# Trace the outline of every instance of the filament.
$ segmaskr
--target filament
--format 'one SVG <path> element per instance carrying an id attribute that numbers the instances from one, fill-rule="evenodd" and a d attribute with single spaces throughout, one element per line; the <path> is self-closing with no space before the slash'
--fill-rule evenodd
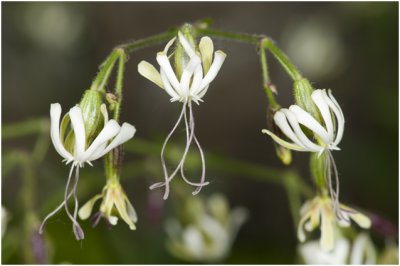
<path id="1" fill-rule="evenodd" d="M 167 199 L 170 191 L 169 183 L 176 175 L 180 171 L 183 179 L 186 183 L 197 187 L 195 191 L 191 194 L 195 195 L 200 192 L 201 188 L 210 182 L 204 182 L 205 178 L 205 160 L 203 151 L 194 133 L 195 126 L 192 108 L 190 101 L 188 104 L 184 104 L 180 115 L 175 125 L 165 140 L 161 152 L 161 162 L 164 174 L 165 182 L 160 182 L 152 185 L 149 189 L 152 189 L 160 187 L 165 186 L 164 199 Z M 181 122 L 184 118 L 186 137 L 186 145 L 182 156 L 180 161 L 174 171 L 169 175 L 166 164 L 165 159 L 165 152 L 166 146 L 173 133 L 175 132 L 178 126 Z M 202 168 L 201 183 L 196 183 L 192 182 L 186 178 L 184 171 L 184 166 L 190 146 L 193 141 L 194 139 L 199 150 L 202 163 Z M 189 111 L 189 119 L 188 119 L 186 107 L 188 107 Z"/>
<path id="2" fill-rule="evenodd" d="M 70 171 L 65 190 L 64 197 L 64 206 L 67 214 L 73 224 L 73 229 L 76 239 L 79 240 L 83 239 L 84 236 L 83 231 L 80 226 L 76 219 L 70 212 L 68 206 L 68 191 L 72 177 L 73 170 L 75 165 L 73 164 Z M 74 197 L 75 201 L 75 208 L 77 204 L 77 199 L 76 194 L 74 190 L 74 187 L 76 190 L 76 186 L 79 173 L 79 169 L 78 171 L 79 166 L 75 167 L 77 168 L 75 178 L 75 184 L 71 191 Z"/>
<path id="3" fill-rule="evenodd" d="M 336 165 L 334 158 L 329 150 L 326 151 L 325 175 L 328 180 L 329 190 L 330 194 L 333 204 L 333 209 L 338 220 L 343 220 L 348 221 L 348 218 L 344 216 L 340 208 L 339 196 L 340 186 L 337 168 Z M 333 186 L 332 176 L 332 168 L 335 179 L 335 190 Z"/>

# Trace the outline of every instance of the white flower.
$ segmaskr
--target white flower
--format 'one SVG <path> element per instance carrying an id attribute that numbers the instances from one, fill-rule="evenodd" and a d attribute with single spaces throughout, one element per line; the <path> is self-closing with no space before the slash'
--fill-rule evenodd
<path id="1" fill-rule="evenodd" d="M 182 110 L 178 119 L 175 125 L 165 140 L 161 152 L 161 160 L 165 182 L 161 182 L 154 184 L 149 188 L 152 189 L 165 186 L 164 199 L 167 199 L 169 194 L 169 184 L 179 171 L 182 177 L 186 183 L 197 187 L 193 194 L 199 193 L 202 187 L 208 184 L 205 180 L 205 163 L 204 154 L 199 142 L 194 133 L 195 122 L 194 120 L 191 102 L 199 103 L 207 91 L 210 84 L 215 78 L 219 71 L 225 59 L 226 54 L 219 50 L 213 54 L 214 49 L 212 40 L 208 37 L 201 38 L 198 50 L 187 40 L 181 32 L 178 32 L 178 39 L 183 48 L 185 54 L 176 60 L 181 60 L 183 64 L 181 73 L 174 71 L 171 65 L 168 53 L 170 47 L 175 42 L 176 37 L 169 41 L 164 50 L 158 53 L 156 58 L 161 70 L 158 72 L 154 66 L 145 61 L 141 61 L 138 66 L 138 72 L 143 76 L 156 84 L 167 92 L 171 97 L 171 102 L 178 101 L 183 103 Z M 168 142 L 182 120 L 184 120 L 186 131 L 186 145 L 180 161 L 174 171 L 170 174 L 167 169 L 164 156 L 165 149 Z M 193 141 L 195 142 L 200 154 L 202 165 L 202 172 L 200 182 L 196 183 L 190 181 L 186 178 L 184 168 L 188 151 L 190 146 Z M 187 114 L 187 109 L 189 109 L 189 114 Z"/>
<path id="2" fill-rule="evenodd" d="M 188 210 L 187 216 L 184 216 L 191 222 L 186 224 L 174 219 L 167 220 L 166 229 L 169 238 L 167 244 L 168 250 L 175 256 L 186 261 L 197 262 L 216 262 L 220 261 L 228 256 L 237 234 L 240 228 L 247 219 L 247 211 L 241 207 L 237 207 L 230 211 L 226 198 L 219 194 L 211 196 L 206 203 L 196 198 L 186 202 Z"/>
<path id="3" fill-rule="evenodd" d="M 43 228 L 48 219 L 60 210 L 64 206 L 67 213 L 73 224 L 73 230 L 76 237 L 79 241 L 84 238 L 84 233 L 76 219 L 78 210 L 78 201 L 76 195 L 76 190 L 79 178 L 79 168 L 83 167 L 85 163 L 92 165 L 91 162 L 103 156 L 116 147 L 122 144 L 134 136 L 135 130 L 134 126 L 126 123 L 119 127 L 118 122 L 112 119 L 108 121 L 108 116 L 106 108 L 104 104 L 100 107 L 104 118 L 104 127 L 93 141 L 90 144 L 85 131 L 85 123 L 81 108 L 77 106 L 71 108 L 68 113 L 63 119 L 60 126 L 61 108 L 60 103 L 51 104 L 50 110 L 51 122 L 51 138 L 56 151 L 63 157 L 66 164 L 72 163 L 64 195 L 64 201 L 53 211 L 45 218 L 40 227 L 39 232 L 43 233 Z M 67 130 L 69 122 L 73 132 L 72 145 L 65 145 L 69 135 L 65 136 L 65 131 Z M 67 202 L 71 196 L 74 196 L 75 206 L 73 215 L 70 213 Z M 76 169 L 73 187 L 69 190 L 70 185 L 74 168 Z"/>
<path id="4" fill-rule="evenodd" d="M 166 91 L 171 97 L 171 102 L 176 101 L 187 103 L 193 100 L 198 104 L 207 91 L 209 85 L 214 79 L 218 73 L 225 59 L 226 54 L 219 50 L 214 53 L 214 60 L 212 60 L 213 49 L 213 41 L 208 37 L 203 37 L 199 44 L 199 53 L 190 45 L 181 32 L 178 32 L 179 41 L 189 59 L 183 70 L 181 77 L 178 79 L 177 75 L 174 71 L 169 60 L 168 51 L 171 46 L 175 41 L 176 37 L 169 41 L 164 50 L 158 53 L 156 58 L 161 70 L 158 72 L 153 65 L 145 61 L 141 61 L 138 66 L 139 73 Z"/>
<path id="5" fill-rule="evenodd" d="M 328 251 L 324 250 L 319 244 L 318 241 L 311 241 L 300 245 L 298 250 L 305 263 L 311 265 L 328 265 L 326 264 L 335 265 L 345 264 L 358 265 L 369 265 L 376 264 L 376 251 L 374 245 L 368 235 L 364 233 L 359 233 L 351 245 L 350 241 L 344 237 L 337 231 L 338 238 L 332 250 Z"/>
<path id="6" fill-rule="evenodd" d="M 300 245 L 299 252 L 303 259 L 305 264 L 312 265 L 340 265 L 346 264 L 350 249 L 350 245 L 348 240 L 344 238 L 339 238 L 336 242 L 334 246 L 331 250 L 327 251 L 322 248 L 317 241 L 311 241 L 304 244 Z"/>
<path id="7" fill-rule="evenodd" d="M 118 122 L 112 119 L 108 121 L 108 117 L 105 105 L 102 105 L 102 111 L 104 118 L 104 127 L 90 145 L 87 144 L 85 129 L 85 123 L 83 117 L 81 108 L 77 106 L 71 108 L 68 114 L 74 134 L 75 145 L 72 153 L 65 148 L 63 137 L 65 132 L 60 132 L 60 127 L 61 107 L 59 103 L 56 103 L 51 105 L 50 111 L 51 121 L 51 138 L 56 151 L 63 157 L 66 164 L 73 162 L 73 166 L 83 167 L 85 162 L 91 165 L 91 161 L 96 160 L 104 155 L 116 147 L 122 144 L 134 136 L 135 131 L 135 127 L 127 123 L 123 123 L 123 125 L 119 126 Z M 61 130 L 65 129 L 66 125 L 61 124 Z M 112 141 L 108 144 L 111 139 Z"/>
<path id="8" fill-rule="evenodd" d="M 330 91 L 322 90 L 314 90 L 311 97 L 317 107 L 324 122 L 324 125 L 320 124 L 312 115 L 305 111 L 300 107 L 296 105 L 291 105 L 289 109 L 283 108 L 276 112 L 274 116 L 274 120 L 276 124 L 282 131 L 292 142 L 292 143 L 286 141 L 280 138 L 268 130 L 265 129 L 261 131 L 269 135 L 278 143 L 286 148 L 298 151 L 315 152 L 321 153 L 326 150 L 340 150 L 337 145 L 339 144 L 342 138 L 343 134 L 345 120 L 341 108 L 333 96 Z M 305 133 L 301 126 L 304 126 L 313 132 L 316 139 L 316 141 L 310 140 Z"/>

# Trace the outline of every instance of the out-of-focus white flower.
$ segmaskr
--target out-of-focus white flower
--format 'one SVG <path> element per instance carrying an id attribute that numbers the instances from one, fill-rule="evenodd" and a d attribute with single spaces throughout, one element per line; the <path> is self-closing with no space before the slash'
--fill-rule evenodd
<path id="1" fill-rule="evenodd" d="M 333 96 L 330 91 L 323 90 L 319 89 L 314 91 L 311 96 L 314 103 L 317 107 L 324 121 L 324 125 L 321 124 L 310 114 L 297 105 L 291 105 L 289 109 L 283 108 L 276 112 L 274 116 L 274 120 L 276 124 L 282 131 L 292 142 L 292 143 L 282 139 L 267 129 L 263 129 L 262 132 L 269 135 L 278 143 L 286 148 L 298 151 L 309 152 L 317 152 L 320 154 L 326 150 L 340 150 L 337 146 L 341 141 L 343 134 L 345 121 L 343 113 L 339 105 Z M 307 128 L 312 131 L 316 140 L 309 140 L 301 126 Z"/>
<path id="2" fill-rule="evenodd" d="M 5 207 L 3 206 L 2 205 L 1 218 L 1 233 L 2 237 L 3 237 L 7 229 L 7 225 L 9 221 L 10 217 L 9 213 Z"/>
<path id="3" fill-rule="evenodd" d="M 334 246 L 331 251 L 324 250 L 318 242 L 319 241 L 310 241 L 300 245 L 298 251 L 305 263 L 311 265 L 327 265 L 350 264 L 355 265 L 372 264 L 376 264 L 376 250 L 371 240 L 367 234 L 361 233 L 357 236 L 351 245 L 350 241 L 336 232 L 338 236 Z"/>
<path id="4" fill-rule="evenodd" d="M 298 239 L 303 243 L 306 239 L 306 235 L 304 229 L 309 232 L 315 230 L 318 226 L 321 232 L 320 245 L 323 250 L 327 251 L 331 251 L 335 246 L 334 230 L 337 225 L 344 227 L 350 226 L 350 218 L 361 227 L 367 229 L 371 226 L 371 222 L 368 217 L 353 209 L 342 204 L 340 204 L 340 209 L 341 215 L 345 219 L 338 220 L 336 214 L 335 216 L 334 204 L 329 196 L 318 196 L 311 200 L 306 202 L 302 207 L 300 211 L 301 213 L 301 218 L 298 227 Z"/>
<path id="5" fill-rule="evenodd" d="M 321 265 L 321 264 L 325 265 L 329 264 L 334 265 L 346 264 L 350 249 L 350 244 L 348 240 L 344 238 L 339 238 L 336 242 L 333 248 L 329 251 L 324 250 L 320 245 L 318 241 L 311 241 L 300 245 L 299 252 L 304 260 L 305 264 L 314 265 Z"/>
<path id="6" fill-rule="evenodd" d="M 187 222 L 174 219 L 167 220 L 166 228 L 169 238 L 167 244 L 168 250 L 176 257 L 186 261 L 197 262 L 216 262 L 220 261 L 228 256 L 238 231 L 242 225 L 247 219 L 247 212 L 243 207 L 238 207 L 230 210 L 225 198 L 220 195 L 212 195 L 206 203 L 198 198 L 191 199 L 186 203 L 187 211 L 182 215 Z"/>
<path id="7" fill-rule="evenodd" d="M 151 81 L 166 91 L 171 97 L 170 102 L 178 101 L 183 103 L 182 110 L 177 122 L 165 140 L 161 152 L 161 160 L 165 181 L 154 184 L 149 188 L 152 189 L 165 186 L 164 199 L 167 199 L 170 191 L 169 184 L 179 171 L 182 177 L 186 183 L 196 187 L 193 195 L 199 193 L 202 187 L 210 183 L 205 181 L 205 163 L 204 154 L 199 142 L 194 133 L 195 123 L 192 108 L 192 101 L 199 104 L 206 93 L 210 84 L 215 78 L 219 71 L 225 59 L 226 54 L 219 50 L 214 53 L 214 48 L 212 40 L 208 37 L 201 38 L 198 48 L 179 31 L 178 36 L 177 47 L 183 47 L 182 53 L 172 52 L 178 54 L 175 58 L 175 62 L 179 61 L 174 71 L 171 65 L 169 52 L 170 48 L 176 40 L 176 37 L 169 41 L 163 51 L 158 53 L 156 58 L 160 68 L 159 72 L 153 65 L 145 61 L 141 61 L 138 65 L 138 72 L 143 76 Z M 168 173 L 167 167 L 165 161 L 164 154 L 166 146 L 170 138 L 180 124 L 183 118 L 186 129 L 186 146 L 184 152 L 178 165 L 172 173 Z M 192 182 L 187 179 L 184 172 L 184 166 L 189 148 L 193 140 L 199 150 L 202 163 L 202 172 L 199 183 Z M 189 108 L 189 114 L 186 113 Z"/>
<path id="8" fill-rule="evenodd" d="M 78 201 L 76 195 L 76 190 L 79 178 L 79 168 L 83 167 L 85 163 L 92 165 L 91 162 L 103 156 L 116 147 L 122 144 L 133 137 L 136 130 L 132 125 L 125 123 L 121 126 L 113 119 L 109 120 L 106 108 L 104 104 L 100 107 L 104 118 L 104 125 L 102 129 L 93 140 L 88 139 L 85 128 L 85 123 L 84 116 L 80 107 L 76 106 L 71 108 L 60 124 L 61 110 L 60 103 L 51 104 L 50 110 L 51 122 L 51 138 L 56 151 L 63 157 L 66 164 L 72 163 L 64 195 L 64 201 L 44 219 L 38 232 L 42 233 L 44 226 L 48 219 L 60 210 L 64 206 L 67 214 L 73 224 L 73 230 L 76 237 L 79 241 L 84 238 L 84 233 L 77 221 L 78 205 Z M 75 205 L 75 209 L 73 215 L 69 210 L 67 202 L 72 195 L 74 197 Z M 73 188 L 69 190 L 74 168 L 75 170 L 75 178 Z M 73 131 L 66 136 L 66 132 L 69 123 Z M 73 134 L 72 139 L 67 136 Z"/>

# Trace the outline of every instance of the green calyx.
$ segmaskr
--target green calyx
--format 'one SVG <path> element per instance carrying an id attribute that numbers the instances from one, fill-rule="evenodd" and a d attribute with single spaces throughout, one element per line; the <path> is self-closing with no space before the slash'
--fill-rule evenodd
<path id="1" fill-rule="evenodd" d="M 307 112 L 311 114 L 317 121 L 321 122 L 321 118 L 317 108 L 313 101 L 312 102 L 311 94 L 313 93 L 314 89 L 308 80 L 304 78 L 301 79 L 294 82 L 294 91 L 295 103 Z"/>
<path id="2" fill-rule="evenodd" d="M 87 142 L 89 142 L 96 137 L 98 133 L 99 133 L 104 122 L 103 116 L 101 112 L 101 106 L 103 103 L 103 96 L 101 92 L 93 90 L 86 90 L 83 96 L 79 105 L 82 111 L 85 126 L 86 138 Z"/>
<path id="3" fill-rule="evenodd" d="M 325 172 L 326 167 L 328 167 L 326 164 L 328 155 L 325 152 L 318 156 L 318 153 L 312 153 L 310 157 L 310 170 L 315 184 L 318 190 L 321 194 L 322 195 L 327 195 L 327 190 L 326 171 Z"/>
<path id="4" fill-rule="evenodd" d="M 188 63 L 190 59 L 188 55 L 186 54 L 182 45 L 179 40 L 179 37 L 177 36 L 176 44 L 174 54 L 175 72 L 179 80 L 180 79 L 183 71 L 183 70 Z M 197 48 L 192 25 L 188 24 L 184 24 L 180 29 L 180 32 L 188 42 L 191 47 L 196 51 L 198 50 Z"/>

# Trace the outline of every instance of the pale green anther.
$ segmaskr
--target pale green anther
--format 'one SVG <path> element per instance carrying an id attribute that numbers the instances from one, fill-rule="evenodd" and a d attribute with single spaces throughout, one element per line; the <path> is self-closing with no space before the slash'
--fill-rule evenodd
<path id="1" fill-rule="evenodd" d="M 311 95 L 314 90 L 314 89 L 308 80 L 304 78 L 301 79 L 294 82 L 294 91 L 295 103 L 307 112 L 311 114 L 319 123 L 322 123 L 322 120 L 318 111 L 317 107 L 314 103 L 311 97 Z"/>
<path id="2" fill-rule="evenodd" d="M 103 125 L 103 116 L 101 113 L 101 106 L 103 103 L 103 97 L 101 92 L 92 90 L 86 90 L 79 104 L 80 109 L 81 107 L 84 122 L 85 126 L 86 140 L 88 142 L 97 136 Z"/>

